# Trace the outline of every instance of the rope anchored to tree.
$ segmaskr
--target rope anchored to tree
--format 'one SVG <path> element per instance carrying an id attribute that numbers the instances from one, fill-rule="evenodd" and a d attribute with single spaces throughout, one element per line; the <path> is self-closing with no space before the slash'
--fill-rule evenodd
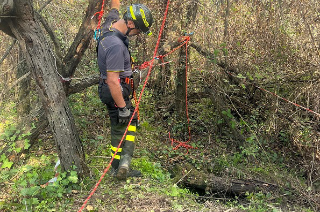
<path id="1" fill-rule="evenodd" d="M 92 17 L 91 19 L 95 17 L 96 15 L 100 15 L 98 17 L 98 23 L 96 28 L 94 32 L 94 38 L 95 40 L 99 40 L 99 38 L 101 34 L 101 21 L 104 14 L 104 10 L 105 0 L 103 0 L 102 3 L 101 9 L 100 11 L 95 13 Z"/>

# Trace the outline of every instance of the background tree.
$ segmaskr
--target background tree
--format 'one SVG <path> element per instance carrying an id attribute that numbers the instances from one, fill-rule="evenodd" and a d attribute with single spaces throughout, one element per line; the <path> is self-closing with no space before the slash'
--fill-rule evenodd
<path id="1" fill-rule="evenodd" d="M 65 79 L 72 75 L 84 52 L 87 47 L 93 31 L 89 24 L 90 22 L 88 16 L 92 14 L 98 5 L 97 3 L 93 3 L 89 4 L 87 18 L 84 22 L 74 42 L 71 46 L 65 58 L 63 69 L 57 70 L 63 65 L 56 58 L 40 26 L 38 20 L 35 16 L 33 6 L 31 1 L 13 1 L 8 2 L 3 2 L 3 8 L 11 8 L 6 10 L 15 17 L 8 17 L 2 20 L 1 24 L 7 34 L 13 36 L 17 39 L 24 54 L 28 65 L 36 82 L 43 106 L 57 144 L 58 151 L 63 170 L 70 170 L 74 164 L 77 168 L 79 175 L 83 176 L 87 171 L 85 163 L 84 153 L 82 147 L 68 103 L 66 98 L 66 94 L 59 76 Z M 87 37 L 83 36 L 86 32 Z"/>

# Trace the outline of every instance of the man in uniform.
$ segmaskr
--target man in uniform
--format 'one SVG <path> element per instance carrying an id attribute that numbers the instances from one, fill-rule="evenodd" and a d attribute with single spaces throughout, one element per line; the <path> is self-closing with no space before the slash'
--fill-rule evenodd
<path id="1" fill-rule="evenodd" d="M 128 6 L 121 20 L 119 14 L 120 3 L 119 0 L 111 0 L 111 8 L 102 27 L 102 32 L 99 40 L 97 49 L 98 57 L 98 62 L 101 78 L 98 89 L 100 99 L 107 107 L 109 113 L 111 124 L 111 153 L 114 158 L 112 163 L 111 174 L 120 180 L 124 180 L 128 177 L 141 176 L 141 172 L 136 170 L 131 170 L 130 166 L 135 144 L 135 139 L 137 120 L 136 115 L 133 119 L 129 127 L 123 142 L 117 153 L 115 153 L 135 109 L 132 105 L 130 96 L 133 91 L 131 80 L 132 78 L 131 57 L 128 48 L 128 37 L 138 35 L 142 32 L 151 36 L 149 29 L 153 22 L 152 14 L 148 8 L 142 4 L 135 4 Z"/>

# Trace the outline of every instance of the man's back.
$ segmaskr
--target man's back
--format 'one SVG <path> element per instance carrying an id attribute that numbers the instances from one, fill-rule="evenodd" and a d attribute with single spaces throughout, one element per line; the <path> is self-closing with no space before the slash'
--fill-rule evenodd
<path id="1" fill-rule="evenodd" d="M 119 13 L 117 9 L 111 9 L 106 18 L 106 20 L 102 27 L 102 38 L 99 42 L 98 51 L 98 62 L 100 73 L 102 80 L 107 78 L 106 72 L 119 72 L 120 78 L 130 77 L 132 74 L 130 59 L 130 54 L 126 45 L 123 41 L 128 42 L 126 37 L 120 32 L 116 29 L 112 28 L 112 24 L 119 19 Z M 111 30 L 115 33 L 110 33 Z M 103 36 L 107 34 L 109 36 Z"/>

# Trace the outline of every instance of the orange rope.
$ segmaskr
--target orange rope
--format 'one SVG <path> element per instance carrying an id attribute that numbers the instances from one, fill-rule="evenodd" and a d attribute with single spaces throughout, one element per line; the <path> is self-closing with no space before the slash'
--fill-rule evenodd
<path id="1" fill-rule="evenodd" d="M 187 81 L 188 61 L 188 54 L 187 50 L 188 46 L 188 42 L 190 41 L 190 36 L 183 36 L 178 39 L 179 42 L 183 42 L 182 44 L 175 48 L 171 50 L 171 51 L 164 55 L 160 55 L 153 58 L 152 60 L 144 62 L 143 64 L 139 66 L 139 69 L 144 69 L 148 67 L 151 67 L 155 59 L 161 59 L 162 65 L 166 64 L 164 62 L 164 57 L 166 57 L 182 47 L 182 46 L 186 46 L 186 89 L 186 97 L 185 95 L 186 103 L 186 114 L 188 125 L 188 129 L 189 139 L 186 141 L 182 142 L 177 140 L 173 138 L 171 138 L 171 135 L 169 131 L 169 138 L 171 141 L 171 143 L 172 147 L 174 143 L 179 143 L 172 149 L 176 150 L 180 147 L 183 147 L 187 149 L 187 154 L 190 148 L 195 148 L 190 145 L 187 144 L 191 139 L 190 118 L 189 120 L 188 106 L 187 89 Z"/>
<path id="2" fill-rule="evenodd" d="M 101 34 L 101 22 L 104 12 L 104 10 L 105 0 L 102 1 L 101 9 L 100 11 L 95 13 L 92 17 L 92 18 L 96 16 L 98 14 L 99 14 L 98 19 L 98 23 L 96 28 L 94 32 L 94 39 L 98 41 Z"/>
<path id="3" fill-rule="evenodd" d="M 164 55 L 160 55 L 153 58 L 152 60 L 144 62 L 144 63 L 137 67 L 141 70 L 144 69 L 148 67 L 153 63 L 155 59 L 161 59 L 163 64 L 164 62 L 163 58 L 168 56 L 170 54 L 181 48 L 182 46 L 186 45 L 186 42 L 187 44 L 189 40 L 190 42 L 190 36 L 184 36 L 178 39 L 180 40 L 178 41 L 183 42 L 183 43 L 177 47 L 171 50 L 171 51 Z"/>
<path id="4" fill-rule="evenodd" d="M 101 10 L 100 11 L 95 13 L 93 16 L 97 16 L 95 15 L 99 14 L 98 19 L 98 24 L 96 29 L 100 29 L 101 27 L 101 22 L 104 12 L 104 10 L 105 0 L 103 0 L 102 3 Z"/>
<path id="5" fill-rule="evenodd" d="M 186 92 L 185 96 L 186 108 L 186 114 L 188 126 L 188 132 L 189 138 L 188 140 L 183 142 L 181 141 L 179 141 L 173 138 L 172 139 L 169 131 L 169 138 L 171 141 L 171 142 L 172 147 L 174 143 L 179 143 L 172 149 L 176 150 L 180 147 L 183 147 L 187 149 L 187 154 L 190 148 L 195 148 L 188 144 L 187 144 L 191 139 L 190 119 L 189 116 L 188 109 L 188 105 L 187 88 L 187 83 L 188 79 L 187 75 L 188 67 L 188 50 L 187 52 L 188 46 L 188 42 L 190 41 L 190 37 L 188 36 L 184 36 L 183 41 L 185 41 L 185 43 L 177 48 L 181 48 L 184 44 L 186 47 L 186 64 L 185 73 L 186 79 L 185 77 L 185 82 L 186 88 L 185 86 Z M 171 52 L 173 52 L 172 50 Z"/>
<path id="6" fill-rule="evenodd" d="M 134 100 L 135 102 L 135 106 L 136 106 L 138 102 L 137 98 L 136 91 L 133 91 Z M 140 122 L 140 117 L 139 108 L 137 111 L 137 117 Z"/>

